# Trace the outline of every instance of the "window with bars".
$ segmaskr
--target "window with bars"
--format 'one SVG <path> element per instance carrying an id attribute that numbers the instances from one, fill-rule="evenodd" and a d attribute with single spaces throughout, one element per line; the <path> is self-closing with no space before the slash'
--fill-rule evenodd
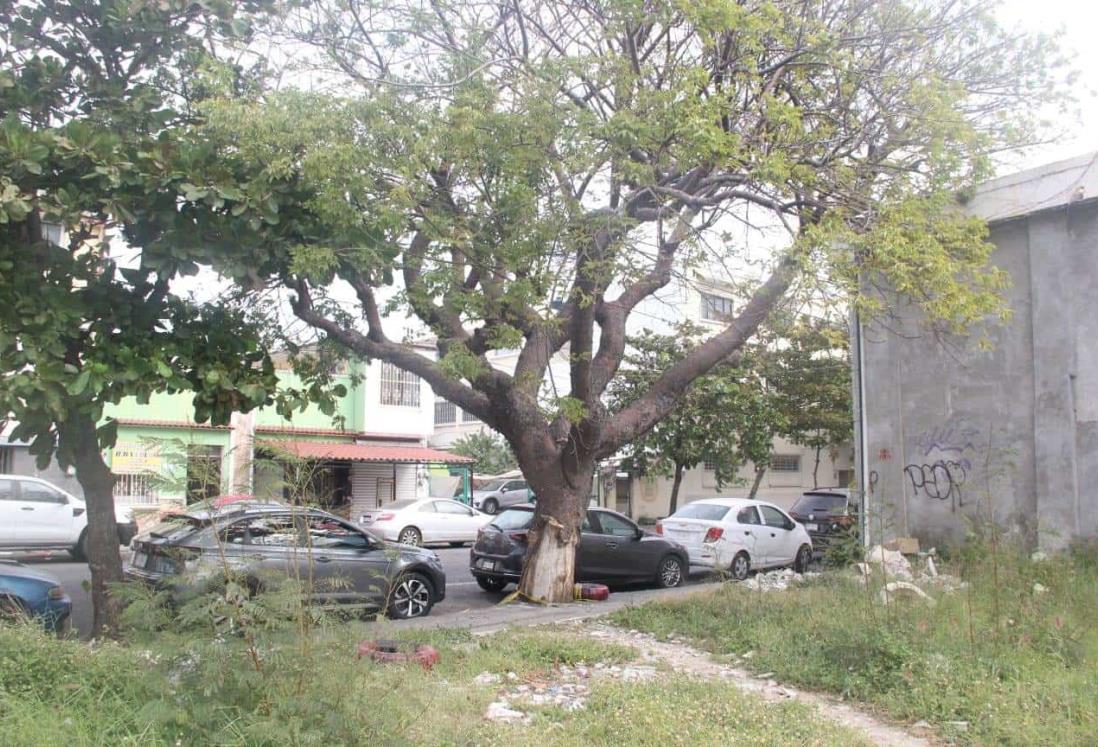
<path id="1" fill-rule="evenodd" d="M 420 403 L 420 380 L 417 375 L 403 370 L 388 362 L 382 362 L 381 371 L 381 381 L 380 404 L 407 407 L 418 407 Z"/>
<path id="2" fill-rule="evenodd" d="M 157 504 L 159 498 L 157 489 L 150 474 L 118 474 L 113 491 L 114 498 L 121 503 L 145 505 Z"/>
<path id="3" fill-rule="evenodd" d="M 704 462 L 704 470 L 711 472 L 715 472 L 719 463 L 716 460 L 711 458 L 707 458 Z"/>
<path id="4" fill-rule="evenodd" d="M 733 303 L 731 299 L 709 294 L 701 293 L 701 316 L 703 320 L 718 321 L 727 321 L 732 317 L 733 309 Z"/>
<path id="5" fill-rule="evenodd" d="M 462 423 L 476 423 L 481 422 L 479 418 L 473 414 L 466 411 L 462 409 Z"/>
<path id="6" fill-rule="evenodd" d="M 435 410 L 434 421 L 436 425 L 442 425 L 453 424 L 457 422 L 457 407 L 452 403 L 445 400 L 437 400 L 435 403 Z"/>
<path id="7" fill-rule="evenodd" d="M 0 474 L 4 474 L 11 473 L 13 469 L 14 448 L 9 446 L 0 446 Z"/>
<path id="8" fill-rule="evenodd" d="M 771 459 L 770 469 L 775 472 L 797 473 L 801 471 L 801 459 L 800 455 L 780 455 L 774 454 Z"/>

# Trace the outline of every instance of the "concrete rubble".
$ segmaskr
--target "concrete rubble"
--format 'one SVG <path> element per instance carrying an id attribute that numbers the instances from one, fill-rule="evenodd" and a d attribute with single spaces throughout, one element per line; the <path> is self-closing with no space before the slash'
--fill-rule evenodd
<path id="1" fill-rule="evenodd" d="M 764 591 L 779 591 L 786 590 L 790 585 L 803 582 L 807 579 L 819 576 L 819 572 L 809 572 L 802 574 L 788 568 L 767 572 L 760 572 L 742 582 L 745 587 L 753 590 Z"/>
<path id="2" fill-rule="evenodd" d="M 936 605 L 936 600 L 929 596 L 924 590 L 912 583 L 904 581 L 887 582 L 879 591 L 878 598 L 881 603 L 887 603 L 894 598 L 913 598 L 921 600 L 932 606 Z"/>
<path id="3" fill-rule="evenodd" d="M 913 577 L 911 565 L 905 556 L 898 551 L 888 550 L 877 544 L 867 552 L 865 558 L 865 563 L 860 565 L 866 565 L 874 570 L 880 570 L 888 577 L 895 579 L 910 581 Z"/>

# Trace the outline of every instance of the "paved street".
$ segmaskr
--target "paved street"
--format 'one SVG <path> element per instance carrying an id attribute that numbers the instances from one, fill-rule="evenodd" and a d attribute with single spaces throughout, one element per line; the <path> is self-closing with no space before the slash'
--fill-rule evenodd
<path id="1" fill-rule="evenodd" d="M 443 562 L 447 578 L 447 598 L 431 612 L 430 619 L 436 621 L 462 616 L 478 610 L 486 610 L 496 605 L 508 593 L 494 594 L 483 591 L 473 579 L 468 570 L 469 548 L 434 548 Z M 84 638 L 90 633 L 92 617 L 90 595 L 84 588 L 90 577 L 87 564 L 73 562 L 65 552 L 46 557 L 23 555 L 12 556 L 21 561 L 46 570 L 57 577 L 74 602 L 72 621 L 74 630 Z M 640 588 L 614 592 L 613 598 L 623 600 L 635 598 L 639 601 L 646 595 Z M 700 579 L 694 578 L 691 583 L 696 583 Z"/>

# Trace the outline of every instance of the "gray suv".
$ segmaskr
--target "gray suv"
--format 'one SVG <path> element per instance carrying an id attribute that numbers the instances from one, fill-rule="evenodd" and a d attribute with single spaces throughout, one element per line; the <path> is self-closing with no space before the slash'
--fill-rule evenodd
<path id="1" fill-rule="evenodd" d="M 445 596 L 445 576 L 440 559 L 434 551 L 387 542 L 340 518 L 317 509 L 253 503 L 230 505 L 219 511 L 198 511 L 169 515 L 164 521 L 134 539 L 125 578 L 170 590 L 176 599 L 203 587 L 203 582 L 225 576 L 226 568 L 242 577 L 244 586 L 254 592 L 262 588 L 267 578 L 286 576 L 310 582 L 307 591 L 311 602 L 323 605 L 350 605 L 372 611 L 385 611 L 394 618 L 423 617 Z"/>
<path id="2" fill-rule="evenodd" d="M 521 478 L 495 480 L 473 491 L 472 498 L 473 507 L 487 514 L 496 514 L 502 508 L 529 503 L 533 497 L 530 493 L 526 480 Z"/>

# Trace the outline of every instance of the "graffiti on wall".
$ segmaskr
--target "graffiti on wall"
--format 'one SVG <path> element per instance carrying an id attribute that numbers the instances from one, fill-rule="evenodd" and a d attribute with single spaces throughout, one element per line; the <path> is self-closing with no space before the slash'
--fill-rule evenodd
<path id="1" fill-rule="evenodd" d="M 975 452 L 980 430 L 970 425 L 953 419 L 923 431 L 914 439 L 921 458 L 904 465 L 904 473 L 911 486 L 914 495 L 949 503 L 953 512 L 965 505 L 963 489 L 972 469 L 971 457 Z"/>

